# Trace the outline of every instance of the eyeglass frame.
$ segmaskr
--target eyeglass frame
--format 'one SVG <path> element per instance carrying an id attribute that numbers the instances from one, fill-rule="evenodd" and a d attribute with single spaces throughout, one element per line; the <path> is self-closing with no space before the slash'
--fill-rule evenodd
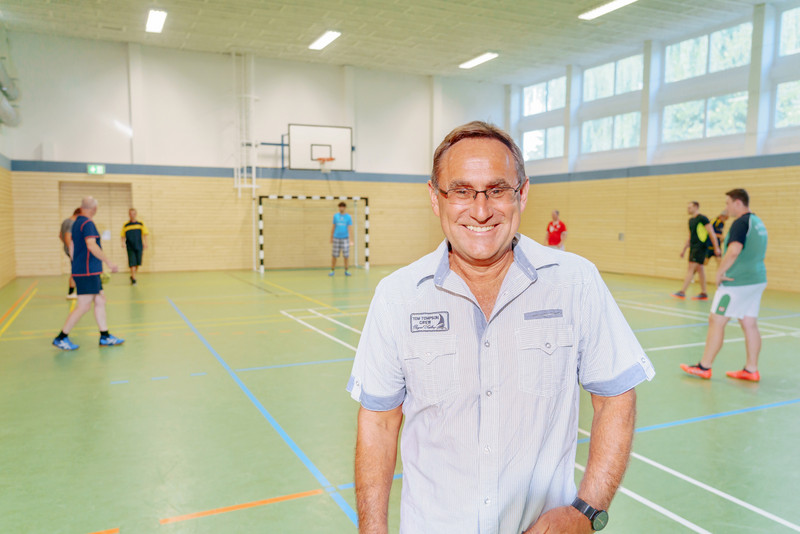
<path id="1" fill-rule="evenodd" d="M 454 189 L 462 189 L 471 190 L 473 193 L 473 197 L 472 202 L 474 202 L 477 198 L 478 193 L 483 193 L 488 203 L 489 201 L 496 201 L 488 196 L 488 191 L 500 189 L 505 191 L 509 190 L 513 190 L 513 194 L 517 194 L 525 184 L 529 181 L 527 177 L 515 188 L 509 186 L 501 187 L 493 187 L 486 190 L 476 190 L 471 188 L 465 187 L 458 187 Z M 449 200 L 448 196 L 451 190 L 446 191 L 438 187 L 437 188 L 439 193 Z"/>

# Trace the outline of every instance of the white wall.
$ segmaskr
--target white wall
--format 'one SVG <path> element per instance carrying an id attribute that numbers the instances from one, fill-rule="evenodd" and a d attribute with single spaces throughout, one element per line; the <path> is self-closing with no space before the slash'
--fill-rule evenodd
<path id="1" fill-rule="evenodd" d="M 114 126 L 114 120 L 125 124 L 129 122 L 126 45 L 117 43 L 103 43 L 100 47 L 90 40 L 57 38 L 38 34 L 8 33 L 12 44 L 12 56 L 18 72 L 21 97 L 17 102 L 22 121 L 11 133 L 14 139 L 14 153 L 6 155 L 13 159 L 34 159 L 80 161 L 102 161 L 114 163 L 130 163 L 130 138 Z"/>
<path id="2" fill-rule="evenodd" d="M 22 122 L 18 128 L 0 130 L 0 147 L 10 159 L 222 167 L 234 166 L 237 111 L 233 62 L 231 56 L 17 32 L 10 34 L 14 61 L 18 68 L 23 97 L 19 102 Z M 254 63 L 255 121 L 254 135 L 259 142 L 279 142 L 289 123 L 347 126 L 354 127 L 355 171 L 371 173 L 428 174 L 433 148 L 453 126 L 476 119 L 488 119 L 499 125 L 505 124 L 505 85 L 439 79 L 439 92 L 434 96 L 431 77 L 317 64 L 311 64 L 256 58 Z M 260 150 L 259 165 L 280 167 L 280 149 L 265 147 Z M 132 128 L 133 138 L 123 130 Z"/>

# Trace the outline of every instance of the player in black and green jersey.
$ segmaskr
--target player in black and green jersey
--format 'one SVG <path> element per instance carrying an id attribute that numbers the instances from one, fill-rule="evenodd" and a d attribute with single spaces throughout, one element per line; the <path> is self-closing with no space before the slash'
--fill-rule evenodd
<path id="1" fill-rule="evenodd" d="M 136 277 L 137 271 L 142 263 L 143 252 L 147 247 L 147 238 L 149 231 L 143 222 L 137 220 L 137 210 L 132 207 L 129 211 L 129 216 L 130 220 L 124 224 L 121 234 L 122 246 L 127 249 L 128 259 L 130 270 L 130 278 L 132 286 L 137 284 Z"/>
<path id="2" fill-rule="evenodd" d="M 709 220 L 705 215 L 699 213 L 699 203 L 695 201 L 690 201 L 687 207 L 687 212 L 691 217 L 688 222 L 689 230 L 689 236 L 680 255 L 681 259 L 685 256 L 686 250 L 690 250 L 687 272 L 682 289 L 672 295 L 678 298 L 685 299 L 685 292 L 693 280 L 695 272 L 697 273 L 701 287 L 701 293 L 692 298 L 696 300 L 707 300 L 706 281 L 704 266 L 706 259 L 706 250 L 710 241 L 717 256 L 720 255 L 719 241 Z"/>

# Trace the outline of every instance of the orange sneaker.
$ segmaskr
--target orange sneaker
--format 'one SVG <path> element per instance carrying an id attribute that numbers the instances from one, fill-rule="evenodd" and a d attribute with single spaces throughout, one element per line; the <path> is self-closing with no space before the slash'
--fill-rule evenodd
<path id="1" fill-rule="evenodd" d="M 756 382 L 760 381 L 760 374 L 758 371 L 754 372 L 750 372 L 745 369 L 735 371 L 730 371 L 726 372 L 727 376 L 732 378 Z"/>
<path id="2" fill-rule="evenodd" d="M 673 293 L 672 296 L 679 299 L 685 300 L 686 296 L 684 292 L 683 291 L 680 291 Z"/>
<path id="3" fill-rule="evenodd" d="M 695 366 L 690 366 L 686 364 L 680 364 L 680 368 L 685 372 L 692 375 L 708 380 L 712 377 L 712 369 L 703 369 L 699 367 L 699 364 Z"/>
<path id="4" fill-rule="evenodd" d="M 693 297 L 692 296 L 692 300 L 697 300 L 706 301 L 708 300 L 708 296 L 707 293 L 701 293 L 697 295 Z"/>

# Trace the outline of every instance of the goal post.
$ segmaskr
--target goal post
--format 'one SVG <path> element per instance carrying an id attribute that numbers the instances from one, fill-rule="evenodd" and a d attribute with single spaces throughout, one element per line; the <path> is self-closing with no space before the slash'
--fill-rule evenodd
<path id="1" fill-rule="evenodd" d="M 353 220 L 353 246 L 350 255 L 352 266 L 359 267 L 363 256 L 363 267 L 369 270 L 369 197 L 357 196 L 314 195 L 260 195 L 258 199 L 258 229 L 257 252 L 259 271 L 263 274 L 266 268 L 298 268 L 329 267 L 331 257 L 330 236 L 333 215 L 338 208 L 337 204 L 342 201 L 349 202 L 350 213 Z"/>

